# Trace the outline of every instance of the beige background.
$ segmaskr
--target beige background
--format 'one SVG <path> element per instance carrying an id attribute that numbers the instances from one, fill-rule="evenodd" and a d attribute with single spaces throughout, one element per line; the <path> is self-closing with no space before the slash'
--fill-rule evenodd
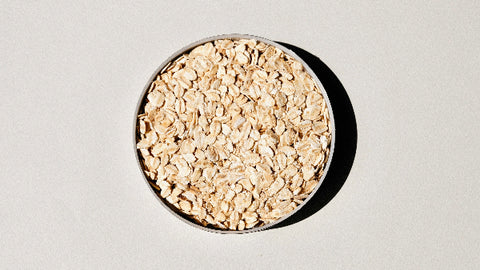
<path id="1" fill-rule="evenodd" d="M 480 1 L 334 1 L 328 4 L 323 1 L 258 1 L 204 1 L 154 1 L 148 2 L 114 1 L 0 1 L 0 79 L 1 83 L 0 118 L 2 129 L 0 144 L 0 269 L 123 269 L 478 269 L 480 242 L 479 124 L 480 50 Z M 217 235 L 189 227 L 168 213 L 151 193 L 137 168 L 132 148 L 132 122 L 136 102 L 147 80 L 160 63 L 176 50 L 192 42 L 212 35 L 235 32 L 252 34 L 296 45 L 319 57 L 333 70 L 345 87 L 354 107 L 358 128 L 358 144 L 355 162 L 345 185 L 328 205 L 307 220 L 284 228 L 246 235 Z"/>

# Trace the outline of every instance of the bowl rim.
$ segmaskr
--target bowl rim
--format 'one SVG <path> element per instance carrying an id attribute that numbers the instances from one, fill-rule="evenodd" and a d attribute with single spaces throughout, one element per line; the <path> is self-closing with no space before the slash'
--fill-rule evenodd
<path id="1" fill-rule="evenodd" d="M 231 33 L 233 34 L 224 34 L 207 37 L 191 43 L 173 53 L 164 61 L 160 65 L 148 80 L 137 102 L 134 116 L 133 131 L 133 147 L 138 167 L 146 183 L 153 194 L 168 211 L 184 222 L 196 228 L 215 233 L 228 234 L 242 234 L 262 231 L 273 227 L 279 224 L 293 215 L 303 207 L 311 200 L 322 184 L 327 174 L 334 154 L 335 142 L 335 127 L 334 116 L 331 104 L 329 98 L 325 89 L 319 78 L 307 63 L 293 51 L 281 44 L 272 40 L 255 35 L 247 34 Z M 143 169 L 141 162 L 140 153 L 136 146 L 137 144 L 137 122 L 138 116 L 146 99 L 151 84 L 169 63 L 185 53 L 200 45 L 220 39 L 253 39 L 274 46 L 278 48 L 301 63 L 307 72 L 315 82 L 320 90 L 327 105 L 330 117 L 331 133 L 330 152 L 322 175 L 313 191 L 291 212 L 272 222 L 259 227 L 254 227 L 249 229 L 239 230 L 228 230 L 206 227 L 196 223 L 185 214 L 179 213 L 159 196 L 152 185 L 149 181 Z"/>

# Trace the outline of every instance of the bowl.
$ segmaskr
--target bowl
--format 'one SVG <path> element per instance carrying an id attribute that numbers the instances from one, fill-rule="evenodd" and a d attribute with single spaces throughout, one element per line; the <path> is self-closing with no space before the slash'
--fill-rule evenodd
<path id="1" fill-rule="evenodd" d="M 319 79 L 315 73 L 307 64 L 304 60 L 291 50 L 279 43 L 265 38 L 246 34 L 223 34 L 202 39 L 188 45 L 174 53 L 168 58 L 155 70 L 153 74 L 147 82 L 141 94 L 137 104 L 134 117 L 133 134 L 133 145 L 138 167 L 142 174 L 145 181 L 159 201 L 169 212 L 184 222 L 196 228 L 215 233 L 234 234 L 239 234 L 256 232 L 268 229 L 280 224 L 298 211 L 303 207 L 308 206 L 307 204 L 318 190 L 326 176 L 333 156 L 335 143 L 335 129 L 334 116 L 328 96 Z M 205 43 L 211 42 L 220 39 L 253 39 L 273 46 L 281 50 L 302 64 L 304 68 L 314 81 L 321 93 L 328 107 L 331 133 L 330 150 L 327 161 L 324 166 L 324 171 L 320 178 L 318 183 L 311 193 L 293 211 L 270 223 L 257 227 L 241 230 L 227 230 L 209 226 L 204 226 L 195 222 L 192 218 L 180 211 L 175 207 L 164 200 L 160 195 L 160 189 L 153 180 L 152 182 L 145 173 L 141 162 L 142 158 L 140 152 L 137 148 L 138 116 L 142 111 L 147 99 L 147 95 L 151 84 L 162 71 L 167 68 L 169 64 L 180 56 L 190 51 L 194 48 Z"/>

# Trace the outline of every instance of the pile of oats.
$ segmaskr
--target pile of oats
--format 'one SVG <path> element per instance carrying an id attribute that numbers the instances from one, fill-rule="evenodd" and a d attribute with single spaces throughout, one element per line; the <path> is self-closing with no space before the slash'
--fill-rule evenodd
<path id="1" fill-rule="evenodd" d="M 329 155 L 332 130 L 327 105 L 317 85 L 299 62 L 276 47 L 254 40 L 241 40 L 223 39 L 201 45 L 173 61 L 163 69 L 150 86 L 137 126 L 137 146 L 145 174 L 164 201 L 200 224 L 225 230 L 242 230 L 265 225 L 279 219 L 294 210 L 316 187 L 322 174 Z"/>

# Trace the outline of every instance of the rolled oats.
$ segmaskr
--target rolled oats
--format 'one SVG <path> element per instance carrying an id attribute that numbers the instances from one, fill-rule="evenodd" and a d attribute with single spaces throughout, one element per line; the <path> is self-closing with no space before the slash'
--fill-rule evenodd
<path id="1" fill-rule="evenodd" d="M 224 230 L 242 230 L 263 226 L 286 215 L 295 209 L 317 186 L 329 156 L 332 131 L 328 109 L 319 87 L 305 70 L 302 64 L 276 47 L 255 40 L 235 39 L 221 39 L 200 45 L 169 63 L 151 84 L 137 124 L 137 146 L 145 174 L 150 180 L 155 181 L 160 195 L 166 202 L 204 226 L 208 225 Z"/>

